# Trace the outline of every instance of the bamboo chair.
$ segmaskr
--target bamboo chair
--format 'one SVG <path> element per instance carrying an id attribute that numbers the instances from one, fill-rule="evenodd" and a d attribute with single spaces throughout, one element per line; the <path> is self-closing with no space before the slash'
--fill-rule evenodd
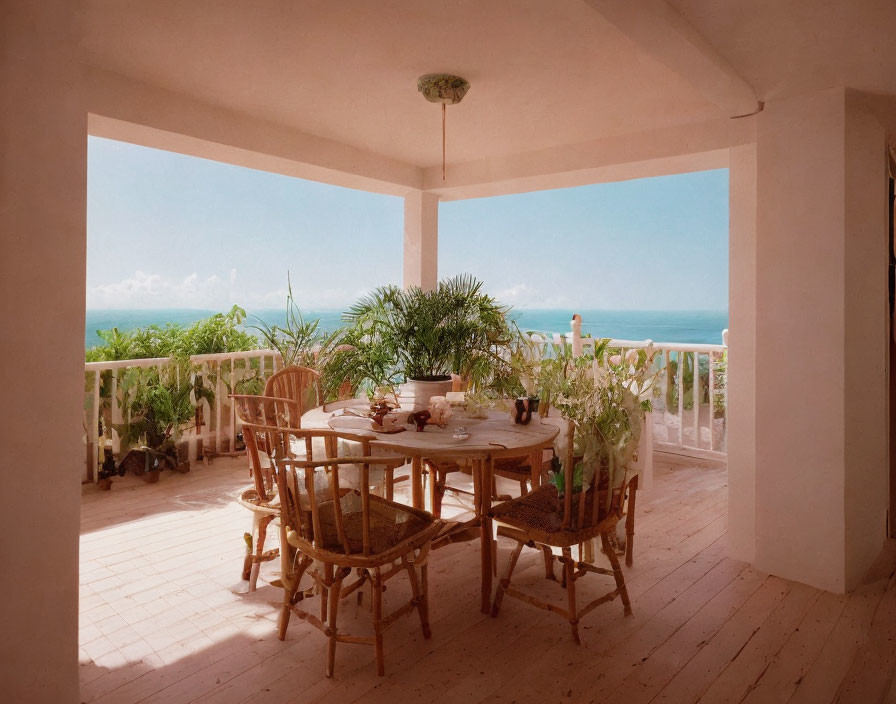
<path id="1" fill-rule="evenodd" d="M 275 559 L 279 556 L 279 549 L 264 551 L 268 526 L 280 513 L 277 489 L 270 463 L 264 454 L 258 452 L 256 446 L 246 442 L 250 475 L 254 484 L 240 492 L 236 502 L 253 513 L 252 532 L 243 534 L 248 550 L 243 564 L 242 579 L 249 581 L 249 591 L 255 591 L 261 563 Z M 300 423 L 301 415 L 299 404 L 292 399 L 247 395 L 232 395 L 238 419 L 245 426 L 252 423 L 283 428 L 291 427 Z"/>
<path id="2" fill-rule="evenodd" d="M 574 641 L 580 645 L 578 625 L 581 618 L 596 607 L 620 595 L 626 616 L 632 613 L 624 577 L 617 555 L 609 540 L 621 517 L 625 486 L 615 489 L 602 487 L 608 483 L 609 473 L 601 471 L 586 491 L 573 492 L 574 452 L 573 448 L 574 424 L 569 422 L 567 433 L 567 459 L 563 466 L 564 484 L 568 489 L 561 498 L 553 484 L 543 486 L 525 496 L 502 503 L 492 509 L 491 516 L 498 524 L 497 536 L 510 538 L 518 542 L 511 555 L 505 576 L 500 580 L 492 608 L 492 616 L 497 617 L 505 594 L 540 608 L 559 614 L 569 621 Z M 567 608 L 548 602 L 519 590 L 511 582 L 523 546 L 539 548 L 544 554 L 546 578 L 556 581 L 553 564 L 556 559 L 563 567 L 561 583 L 567 594 Z M 577 604 L 575 587 L 577 580 L 589 573 L 613 576 L 617 587 L 579 609 Z M 599 536 L 612 570 L 593 565 L 591 541 Z M 578 546 L 579 561 L 572 558 L 573 546 Z M 552 548 L 561 550 L 561 556 L 555 555 Z M 609 509 L 606 501 L 608 491 L 610 495 Z"/>
<path id="3" fill-rule="evenodd" d="M 371 456 L 370 440 L 335 431 L 286 429 L 247 425 L 256 446 L 260 437 L 271 455 L 282 504 L 280 527 L 283 600 L 277 636 L 284 640 L 292 612 L 313 625 L 328 637 L 327 677 L 333 677 L 336 644 L 340 642 L 374 645 L 378 675 L 384 675 L 383 634 L 399 617 L 417 609 L 424 637 L 429 639 L 427 560 L 433 538 L 439 533 L 443 525 L 427 513 L 370 493 L 370 465 L 401 466 L 406 460 L 399 456 Z M 370 584 L 374 634 L 371 638 L 347 634 L 337 628 L 339 602 L 366 584 Z M 384 582 L 404 571 L 408 575 L 413 598 L 390 614 L 383 615 Z M 301 578 L 308 574 L 321 595 L 319 617 L 301 608 L 299 604 L 313 592 L 300 589 Z M 338 438 L 358 440 L 362 445 L 362 455 L 355 457 L 337 457 Z M 355 465 L 360 473 L 356 489 L 345 485 L 346 465 Z M 295 459 L 290 456 L 297 441 L 306 443 L 306 459 Z M 314 458 L 313 439 L 324 438 L 324 457 Z M 310 568 L 316 560 L 322 569 Z M 357 579 L 347 582 L 353 571 Z"/>
<path id="4" fill-rule="evenodd" d="M 448 460 L 427 458 L 423 462 L 432 483 L 430 491 L 432 498 L 433 516 L 440 518 L 443 499 L 445 494 L 449 493 L 471 495 L 468 491 L 448 485 L 447 480 L 449 474 L 465 471 L 465 467 L 456 461 Z M 519 482 L 521 496 L 527 495 L 530 489 L 531 473 L 531 468 L 528 455 L 524 456 L 494 459 L 493 475 L 502 477 Z M 498 495 L 496 487 L 493 482 L 492 491 L 492 500 L 508 500 L 510 496 Z"/>
<path id="5" fill-rule="evenodd" d="M 264 389 L 264 396 L 293 399 L 299 404 L 300 415 L 320 404 L 322 396 L 319 373 L 312 369 L 300 366 L 289 366 L 275 373 L 267 379 Z"/>

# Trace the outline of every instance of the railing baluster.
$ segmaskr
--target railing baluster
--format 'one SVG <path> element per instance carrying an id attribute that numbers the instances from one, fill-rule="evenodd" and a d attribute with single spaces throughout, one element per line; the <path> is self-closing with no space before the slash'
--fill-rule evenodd
<path id="1" fill-rule="evenodd" d="M 709 448 L 711 452 L 716 450 L 715 444 L 714 427 L 715 390 L 714 367 L 714 360 L 715 354 L 711 352 L 708 354 L 709 364 L 708 393 L 709 395 Z"/>
<path id="2" fill-rule="evenodd" d="M 229 405 L 229 410 L 228 414 L 229 422 L 229 452 L 235 452 L 236 438 L 236 419 L 235 404 L 231 401 Z M 231 355 L 231 388 L 233 393 L 237 393 L 236 384 L 236 358 Z M 247 359 L 246 363 L 248 367 Z"/>
<path id="3" fill-rule="evenodd" d="M 679 445 L 685 447 L 684 438 L 684 418 L 683 414 L 684 408 L 684 354 L 681 350 L 676 352 L 677 366 L 677 379 L 678 401 L 678 418 L 679 440 Z"/>
<path id="4" fill-rule="evenodd" d="M 122 416 L 118 396 L 118 369 L 113 369 L 111 376 L 110 421 L 113 426 L 122 423 Z M 113 454 L 119 455 L 121 447 L 119 434 L 114 428 L 111 434 Z"/>
<path id="5" fill-rule="evenodd" d="M 223 383 L 222 379 L 223 367 L 223 361 L 219 359 L 217 362 L 217 368 L 215 398 L 215 413 L 216 421 L 215 436 L 216 440 L 215 447 L 217 452 L 223 452 L 222 421 L 222 409 Z"/>
<path id="6" fill-rule="evenodd" d="M 98 478 L 97 466 L 99 457 L 102 456 L 102 448 L 98 447 L 99 441 L 100 399 L 101 371 L 93 371 L 94 376 L 92 408 L 90 424 L 88 430 L 89 436 L 92 440 L 93 447 L 93 451 L 91 459 L 92 464 L 87 469 L 86 481 L 90 481 Z"/>
<path id="7" fill-rule="evenodd" d="M 693 365 L 694 365 L 692 394 L 693 398 L 693 410 L 694 416 L 693 420 L 694 436 L 694 447 L 700 449 L 700 403 L 701 397 L 700 393 L 701 385 L 699 363 L 699 352 L 694 350 L 693 357 Z"/>

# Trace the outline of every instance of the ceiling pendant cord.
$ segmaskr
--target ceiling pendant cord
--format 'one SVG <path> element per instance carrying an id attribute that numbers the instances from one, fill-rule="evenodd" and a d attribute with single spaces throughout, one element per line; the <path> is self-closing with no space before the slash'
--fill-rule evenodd
<path id="1" fill-rule="evenodd" d="M 442 175 L 443 183 L 446 179 L 446 104 L 442 102 Z"/>
<path id="2" fill-rule="evenodd" d="M 435 103 L 441 103 L 442 117 L 442 181 L 446 181 L 446 108 L 448 104 L 457 104 L 462 100 L 469 88 L 469 83 L 466 79 L 450 74 L 433 73 L 420 76 L 417 81 L 417 88 L 427 101 Z"/>

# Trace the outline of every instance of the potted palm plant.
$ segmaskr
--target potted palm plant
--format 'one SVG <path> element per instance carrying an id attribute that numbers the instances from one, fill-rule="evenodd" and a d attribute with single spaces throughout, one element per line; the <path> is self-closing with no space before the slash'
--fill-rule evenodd
<path id="1" fill-rule="evenodd" d="M 401 381 L 401 404 L 425 409 L 431 396 L 451 391 L 452 374 L 460 376 L 470 387 L 477 388 L 491 378 L 497 366 L 502 365 L 501 350 L 512 340 L 512 331 L 507 319 L 508 309 L 482 291 L 482 283 L 468 274 L 442 280 L 434 290 L 428 292 L 416 287 L 403 290 L 394 286 L 381 287 L 352 306 L 342 317 L 347 324 L 341 334 L 339 349 L 332 356 L 330 372 L 337 367 L 348 376 L 354 387 L 368 389 Z"/>

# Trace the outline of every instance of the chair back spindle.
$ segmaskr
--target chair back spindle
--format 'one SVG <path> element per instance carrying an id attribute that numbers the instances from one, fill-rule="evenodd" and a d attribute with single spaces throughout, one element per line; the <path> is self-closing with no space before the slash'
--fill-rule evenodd
<path id="1" fill-rule="evenodd" d="M 383 518 L 391 509 L 391 503 L 371 494 L 370 479 L 370 466 L 394 468 L 405 464 L 405 458 L 398 456 L 370 456 L 370 440 L 347 433 L 330 430 L 306 430 L 294 428 L 256 426 L 250 427 L 250 433 L 264 438 L 264 443 L 256 443 L 272 450 L 270 457 L 280 494 L 282 519 L 303 545 L 303 553 L 319 555 L 320 559 L 337 556 L 369 556 L 377 552 L 375 536 L 390 528 L 400 533 L 402 525 L 391 525 Z M 356 446 L 361 454 L 339 455 L 340 440 L 351 441 L 353 450 Z M 346 473 L 351 470 L 357 470 L 357 486 L 351 486 Z M 304 448 L 305 457 L 297 456 L 294 448 Z M 419 512 L 421 520 L 431 520 L 424 512 Z M 414 509 L 402 507 L 413 515 Z M 322 454 L 315 454 L 323 447 Z"/>
<path id="2" fill-rule="evenodd" d="M 321 403 L 320 377 L 319 373 L 312 369 L 299 366 L 290 366 L 279 371 L 269 377 L 265 384 L 264 394 L 268 396 L 292 399 L 299 404 L 300 415 Z M 301 427 L 299 424 L 294 427 Z"/>
<path id="3" fill-rule="evenodd" d="M 275 482 L 270 462 L 262 461 L 267 458 L 258 445 L 258 440 L 252 430 L 253 425 L 282 428 L 299 427 L 302 407 L 291 398 L 233 394 L 231 398 L 234 404 L 237 417 L 241 424 L 250 470 L 259 497 L 263 502 L 272 499 Z"/>

